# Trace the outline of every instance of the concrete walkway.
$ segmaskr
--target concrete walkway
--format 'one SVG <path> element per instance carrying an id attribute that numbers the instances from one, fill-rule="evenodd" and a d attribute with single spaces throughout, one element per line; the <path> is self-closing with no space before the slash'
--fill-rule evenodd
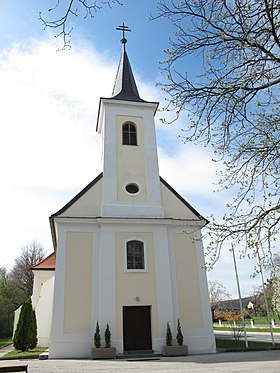
<path id="1" fill-rule="evenodd" d="M 8 353 L 14 349 L 13 345 L 11 345 L 13 344 L 9 345 L 0 349 L 0 357 L 1 357 Z"/>
<path id="2" fill-rule="evenodd" d="M 207 372 L 224 373 L 241 373 L 245 372 L 264 373 L 280 373 L 280 351 L 275 350 L 273 351 L 266 351 L 234 353 L 222 353 L 202 355 L 193 355 L 177 358 L 160 358 L 159 360 L 143 361 L 113 360 L 100 361 L 86 360 L 42 360 L 0 361 L 0 366 L 9 365 L 16 365 L 24 362 L 29 364 L 29 373 L 87 373 L 91 372 L 106 373 L 125 373 L 129 372 L 138 373 L 154 372 L 159 373 L 186 373 L 190 372 L 195 373 Z"/>

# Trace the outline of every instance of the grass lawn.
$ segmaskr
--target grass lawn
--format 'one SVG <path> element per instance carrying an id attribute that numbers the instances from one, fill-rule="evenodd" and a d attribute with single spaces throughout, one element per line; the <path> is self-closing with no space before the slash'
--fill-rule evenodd
<path id="1" fill-rule="evenodd" d="M 244 340 L 240 340 L 238 341 L 232 340 L 220 339 L 216 338 L 216 344 L 217 348 L 222 348 L 235 350 L 233 349 L 246 349 L 245 341 Z M 272 343 L 265 342 L 249 341 L 248 342 L 248 349 L 270 349 L 275 348 L 279 349 L 280 347 L 280 343 L 276 343 L 273 347 Z"/>
<path id="2" fill-rule="evenodd" d="M 15 349 L 10 352 L 4 356 L 5 358 L 8 357 L 17 357 L 34 356 L 34 357 L 38 356 L 48 348 L 41 348 L 37 347 L 35 348 L 24 352 L 16 350 Z"/>
<path id="3" fill-rule="evenodd" d="M 3 338 L 5 339 L 0 339 L 0 348 L 4 347 L 13 343 L 12 339 L 10 338 Z"/>

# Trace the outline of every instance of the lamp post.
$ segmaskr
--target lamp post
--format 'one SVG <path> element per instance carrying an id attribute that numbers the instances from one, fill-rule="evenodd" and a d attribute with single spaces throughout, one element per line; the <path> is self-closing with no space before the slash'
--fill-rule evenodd
<path id="1" fill-rule="evenodd" d="M 232 251 L 234 265 L 236 278 L 237 285 L 238 291 L 240 308 L 242 320 L 242 324 L 244 329 L 244 333 L 245 341 L 246 348 L 248 348 L 248 342 L 246 328 L 244 316 L 244 312 L 243 310 L 241 294 L 239 280 L 237 268 L 236 261 L 233 244 L 230 246 L 232 247 L 230 251 Z"/>

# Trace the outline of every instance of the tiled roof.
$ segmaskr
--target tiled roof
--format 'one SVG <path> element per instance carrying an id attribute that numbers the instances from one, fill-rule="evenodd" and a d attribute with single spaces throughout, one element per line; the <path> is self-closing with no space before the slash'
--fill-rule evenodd
<path id="1" fill-rule="evenodd" d="M 42 260 L 37 264 L 32 267 L 32 270 L 55 270 L 56 262 L 56 260 L 55 251 L 48 256 Z"/>

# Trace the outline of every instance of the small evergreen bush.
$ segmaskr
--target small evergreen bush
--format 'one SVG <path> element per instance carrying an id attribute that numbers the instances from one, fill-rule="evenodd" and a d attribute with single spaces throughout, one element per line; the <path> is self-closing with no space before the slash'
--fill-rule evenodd
<path id="1" fill-rule="evenodd" d="M 32 307 L 31 298 L 28 298 L 22 305 L 17 326 L 13 340 L 13 344 L 16 350 L 24 351 L 35 348 L 37 345 L 37 325 L 35 312 Z"/>
<path id="2" fill-rule="evenodd" d="M 181 345 L 182 347 L 184 338 L 183 336 L 180 323 L 179 319 L 178 318 L 177 327 L 177 333 L 176 337 L 177 343 L 180 347 Z"/>
<path id="3" fill-rule="evenodd" d="M 110 348 L 111 346 L 111 334 L 108 323 L 107 324 L 105 332 L 105 346 L 106 348 Z"/>
<path id="4" fill-rule="evenodd" d="M 170 327 L 169 322 L 167 322 L 166 338 L 166 345 L 168 346 L 172 346 L 172 333 Z"/>
<path id="5" fill-rule="evenodd" d="M 94 336 L 94 344 L 96 348 L 100 348 L 101 344 L 101 340 L 100 331 L 99 324 L 98 321 L 96 324 L 96 328 Z"/>

